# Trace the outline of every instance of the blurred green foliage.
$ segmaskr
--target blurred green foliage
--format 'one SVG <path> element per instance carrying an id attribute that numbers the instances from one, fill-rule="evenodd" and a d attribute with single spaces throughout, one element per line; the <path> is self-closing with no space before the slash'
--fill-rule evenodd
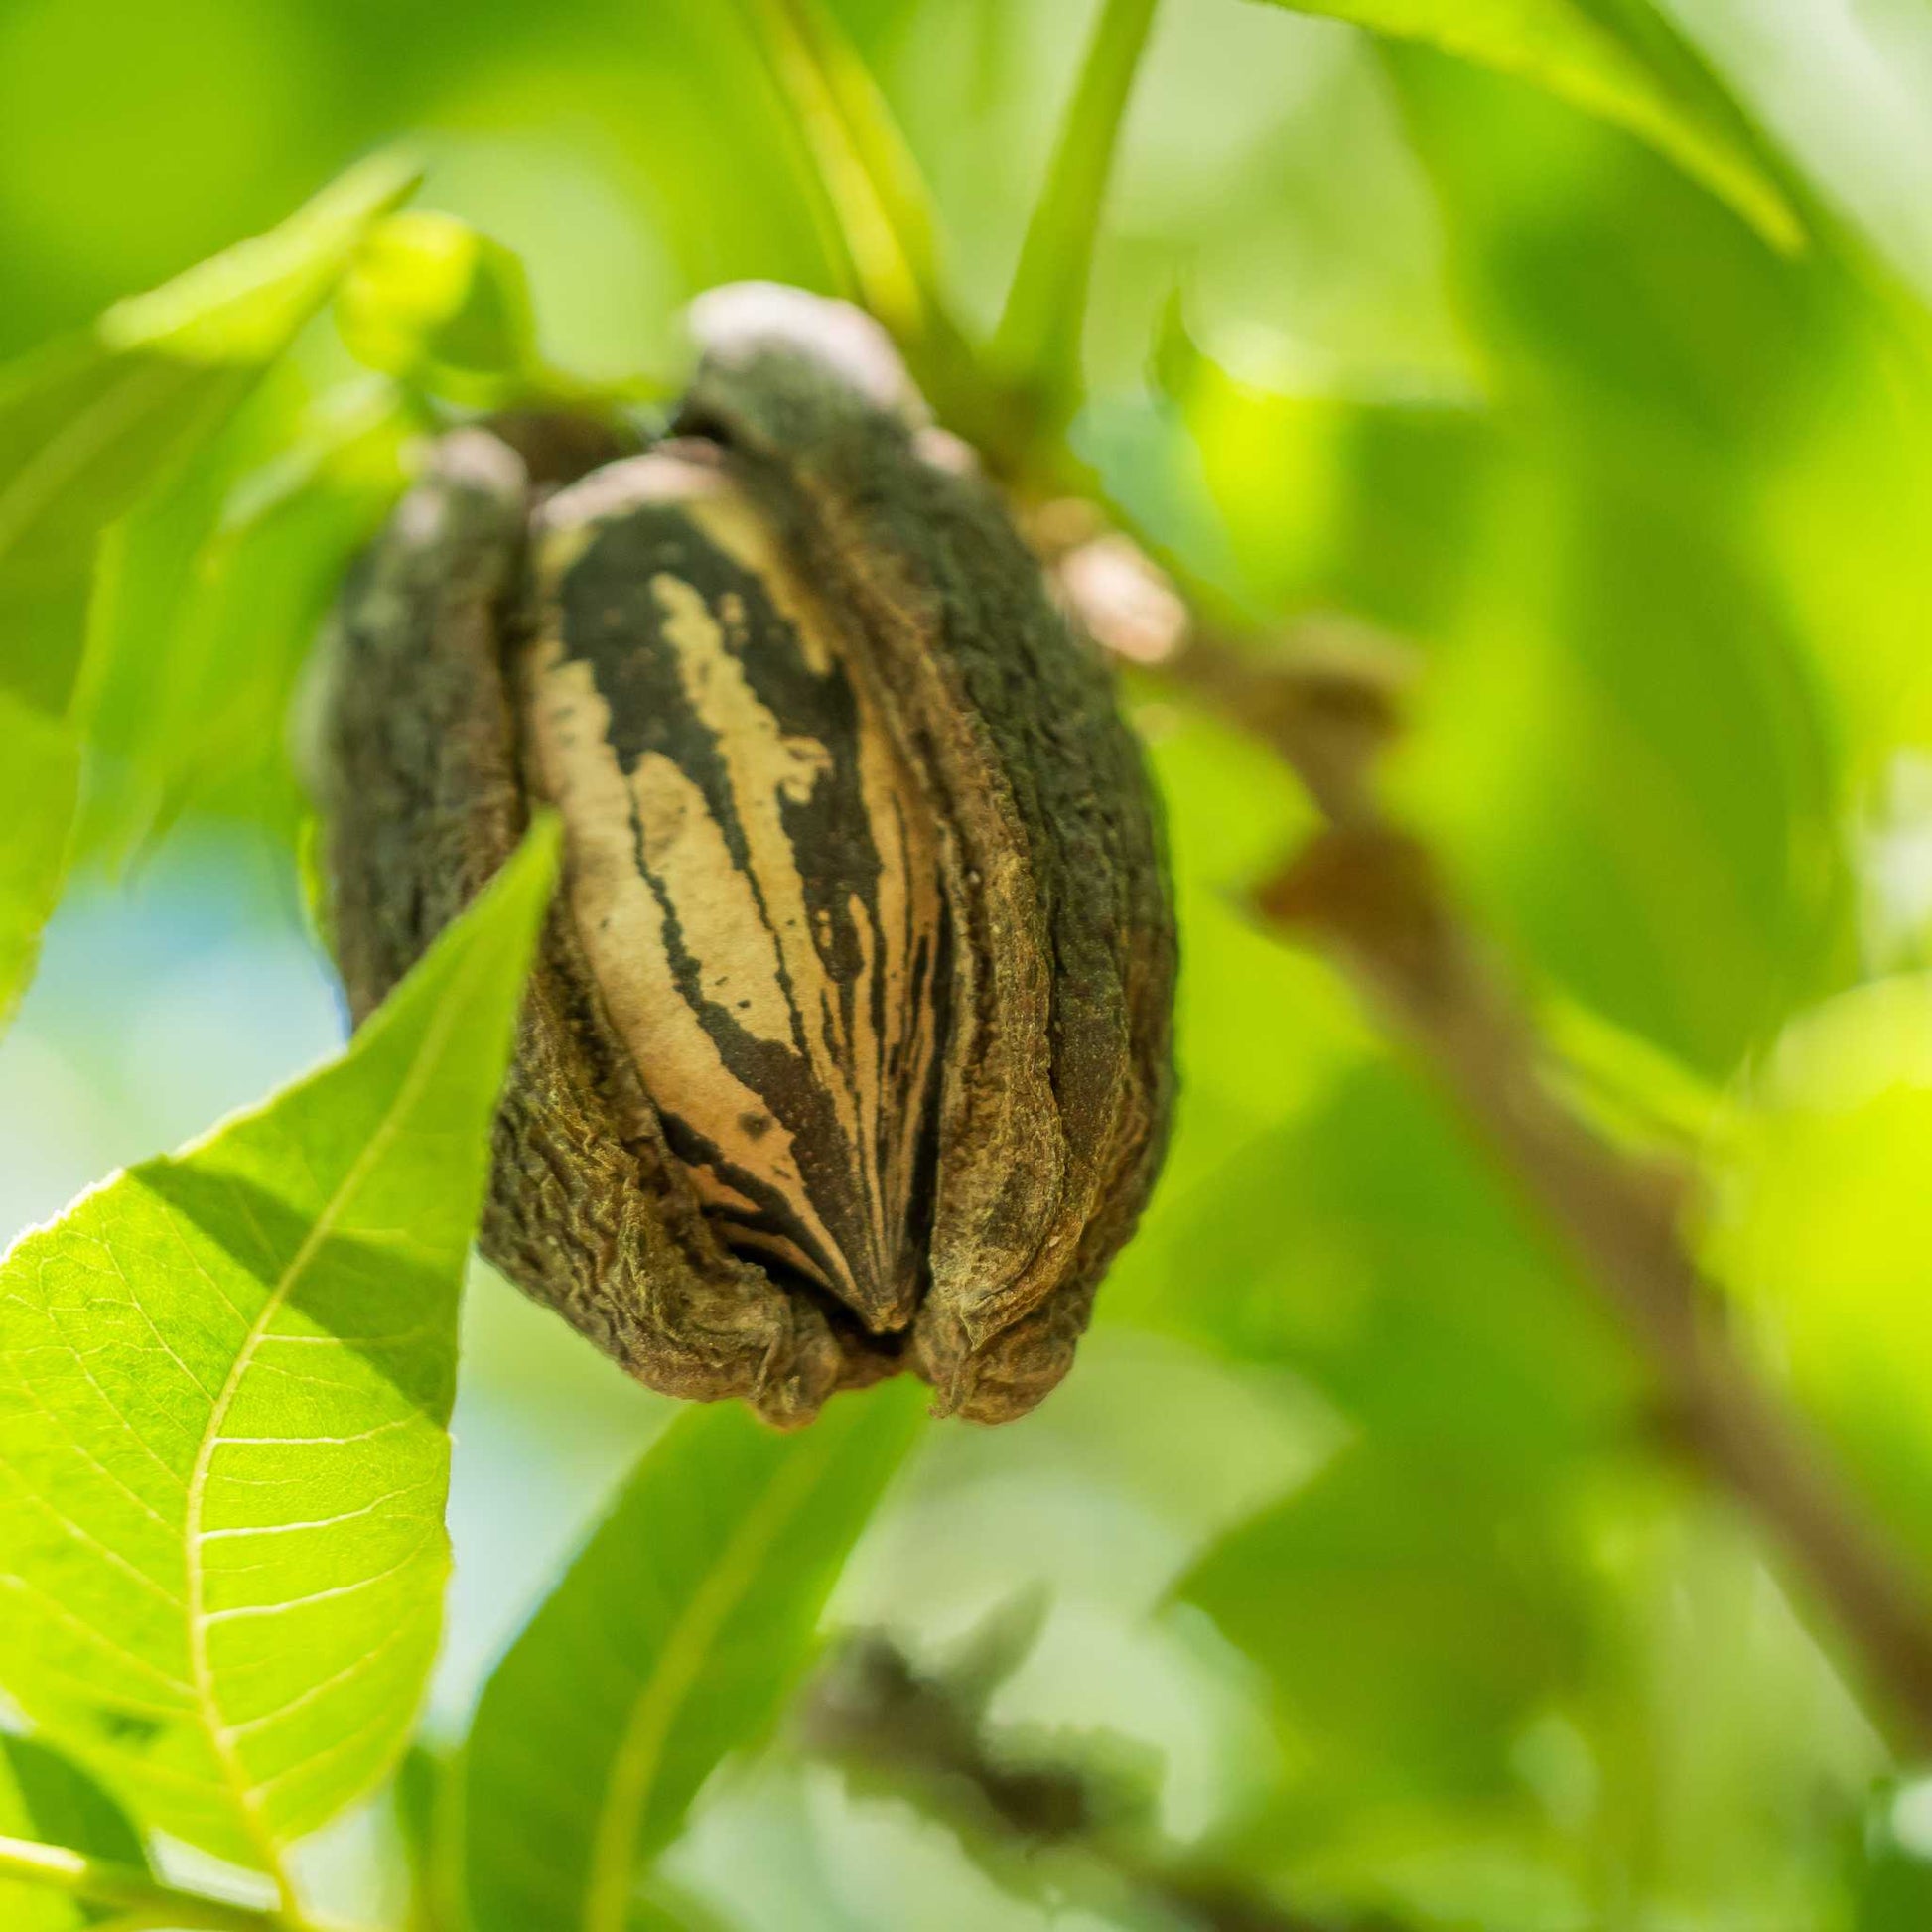
<path id="1" fill-rule="evenodd" d="M 132 1823 L 107 1794 L 51 1748 L 27 1737 L 9 1736 L 0 1740 L 0 1832 L 69 1847 L 84 1854 L 141 1867 L 147 1863 L 141 1839 Z M 40 1887 L 0 1884 L 0 1899 L 11 1925 L 23 1932 L 67 1932 L 89 1921 L 85 1908 Z"/>
<path id="2" fill-rule="evenodd" d="M 1758 18 L 1739 0 L 1289 5 L 1164 0 L 1136 74 L 1145 6 L 890 0 L 425 5 L 418 0 L 0 0 L 0 1015 L 73 856 L 83 883 L 158 869 L 156 931 L 190 902 L 166 851 L 213 852 L 244 965 L 296 899 L 304 666 L 334 585 L 448 420 L 530 397 L 628 409 L 678 378 L 682 301 L 748 274 L 862 294 L 900 332 L 945 414 L 1014 474 L 1098 483 L 1218 610 L 1257 627 L 1335 616 L 1405 639 L 1419 669 L 1387 788 L 1538 1006 L 1586 1107 L 1685 1180 L 1687 1225 L 1764 1375 L 1813 1423 L 1906 1557 L 1932 1577 L 1932 430 L 1925 247 L 1895 211 L 1918 196 L 1932 43 L 1903 0 L 1853 26 L 1825 0 Z M 1329 970 L 1263 931 L 1246 895 L 1314 822 L 1287 770 L 1150 680 L 1130 693 L 1168 803 L 1184 938 L 1181 1122 L 1168 1175 L 1073 1380 L 1035 1417 L 994 1436 L 931 1430 L 858 1544 L 831 1607 L 931 1664 L 1029 1583 L 1049 1593 L 1032 1654 L 1005 1659 L 989 1715 L 1074 1759 L 1103 1730 L 1167 1761 L 1159 1817 L 1101 1849 L 1146 1885 L 1068 1888 L 1060 1925 L 1204 1923 L 1206 1883 L 1323 1922 L 1449 1932 L 1912 1932 L 1932 1920 L 1932 1795 L 1866 1673 L 1759 1529 L 1691 1470 L 1649 1377 L 1590 1284 Z M 845 1794 L 776 1718 L 829 1573 L 781 1552 L 716 1693 L 649 1840 L 670 1845 L 641 1922 L 783 1928 L 1034 1927 L 1049 1910 L 904 1798 Z M 486 1281 L 474 1297 L 454 1656 L 436 1718 L 445 1738 L 662 1412 Z M 505 1712 L 536 1659 L 561 1683 L 585 1658 L 554 1635 L 566 1608 L 653 1663 L 653 1629 L 703 1591 L 705 1535 L 667 1504 L 621 1551 L 596 1537 L 492 1681 L 478 1789 L 599 1756 L 579 1711 Z M 106 1116 L 175 1138 L 106 1068 L 116 1049 L 220 1003 L 216 965 L 198 962 L 200 1008 L 164 1007 L 134 955 L 75 997 L 43 984 L 0 1057 L 0 1124 L 19 1152 L 84 1101 L 99 1169 L 128 1155 Z M 424 166 L 413 206 L 378 162 L 261 251 L 126 302 L 278 221 L 360 156 L 402 139 Z M 453 1816 L 423 1755 L 403 1775 L 412 1843 L 447 1878 Z M 616 1524 L 684 1472 L 704 1427 L 684 1422 L 621 1491 Z M 753 1489 L 798 1456 L 736 1438 L 691 1484 Z M 858 1527 L 832 1507 L 793 1527 L 826 1560 Z M 55 1836 L 14 1779 L 0 1834 Z M 424 1932 L 458 1932 L 440 1879 L 417 1902 Z"/>

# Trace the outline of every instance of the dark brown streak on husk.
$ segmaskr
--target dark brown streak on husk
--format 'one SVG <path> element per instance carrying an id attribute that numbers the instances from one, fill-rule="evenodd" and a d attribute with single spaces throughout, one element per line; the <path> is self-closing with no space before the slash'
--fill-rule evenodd
<path id="1" fill-rule="evenodd" d="M 329 803 L 333 921 L 352 1012 L 358 1024 L 509 854 L 526 822 L 501 648 L 525 546 L 525 482 L 518 459 L 493 438 L 453 437 L 345 592 L 333 646 Z M 713 1236 L 600 1014 L 566 919 L 552 909 L 521 1020 L 514 1065 L 495 1124 L 493 1176 L 480 1236 L 483 1252 L 514 1281 L 555 1309 L 626 1369 L 666 1392 L 700 1398 L 744 1397 L 780 1425 L 808 1421 L 834 1387 L 877 1378 L 871 1364 L 849 1363 L 817 1308 L 779 1293 L 760 1271 L 734 1260 Z"/>
<path id="2" fill-rule="evenodd" d="M 915 721 L 923 708 L 911 685 L 929 658 L 963 696 L 947 720 L 970 728 L 995 798 L 956 793 L 946 801 L 955 824 L 1000 806 L 1014 818 L 1030 862 L 1035 941 L 1044 950 L 1053 1121 L 1027 1121 L 1036 1144 L 1057 1133 L 1068 1172 L 1045 1243 L 1078 1238 L 1072 1260 L 1049 1252 L 1005 1295 L 988 1296 L 979 1282 L 937 1283 L 917 1324 L 920 1366 L 960 1414 L 996 1421 L 1026 1412 L 1066 1372 L 1100 1278 L 1136 1223 L 1162 1157 L 1172 1097 L 1170 1004 L 1176 950 L 1160 829 L 1139 748 L 1117 713 L 1111 678 L 1093 650 L 1070 644 L 1034 562 L 990 485 L 925 462 L 905 424 L 858 401 L 799 357 L 773 351 L 698 371 L 679 427 L 720 440 L 792 546 L 873 629 L 881 668 Z M 1037 1167 L 1024 1163 L 1001 1173 L 1009 1198 L 994 1209 L 1017 1218 L 1041 1185 Z M 945 759 L 928 738 L 926 776 L 943 784 Z M 987 943 L 1011 951 L 1017 935 L 992 933 Z"/>

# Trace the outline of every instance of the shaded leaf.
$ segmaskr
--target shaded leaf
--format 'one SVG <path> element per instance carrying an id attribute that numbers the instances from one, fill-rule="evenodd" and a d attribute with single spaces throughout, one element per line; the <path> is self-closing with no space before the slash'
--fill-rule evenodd
<path id="1" fill-rule="evenodd" d="M 466 1861 L 470 1909 L 481 1931 L 624 1932 L 643 1870 L 676 1833 L 693 1798 L 720 1761 L 766 1729 L 805 1660 L 815 1625 L 844 1559 L 909 1444 L 924 1396 L 915 1386 L 899 1382 L 837 1402 L 805 1433 L 778 1437 L 735 1405 L 687 1411 L 647 1453 L 603 1524 L 488 1682 L 467 1750 Z"/>
<path id="2" fill-rule="evenodd" d="M 1695 84 L 1679 49 L 1660 50 L 1659 22 L 1633 23 L 1627 11 L 1583 0 L 1270 0 L 1293 11 L 1341 19 L 1393 38 L 1420 42 L 1527 82 L 1639 137 L 1723 199 L 1780 248 L 1796 248 L 1804 238 L 1798 215 L 1736 121 L 1714 102 L 1715 89 Z"/>
<path id="3" fill-rule="evenodd" d="M 1907 731 L 1901 687 L 1919 664 L 1903 635 L 1923 592 L 1912 404 L 1923 384 L 1903 382 L 1843 264 L 1827 249 L 1779 259 L 1656 158 L 1488 75 L 1411 51 L 1390 63 L 1410 126 L 1438 184 L 1460 294 L 1497 372 L 1504 466 L 1491 466 L 1486 541 L 1476 541 L 1451 662 L 1432 714 L 1430 800 L 1478 889 L 1524 943 L 1589 1002 L 1706 1073 L 1724 1076 L 1794 1008 L 1840 980 L 1852 965 L 1849 878 L 1840 826 L 1850 773 L 1874 761 L 1867 721 Z M 1761 532 L 1746 506 L 1770 492 L 1783 527 Z"/>
<path id="4" fill-rule="evenodd" d="M 33 972 L 42 929 L 60 899 L 78 792 L 80 746 L 69 726 L 0 692 L 0 1031 L 5 1028 Z"/>
<path id="5" fill-rule="evenodd" d="M 1439 1102 L 1391 1065 L 1369 1061 L 1342 1073 L 1293 1115 L 1251 1141 L 1181 1197 L 1162 1201 L 1124 1270 L 1111 1311 L 1150 1320 L 1247 1360 L 1289 1366 L 1313 1383 L 1349 1420 L 1423 1454 L 1440 1453 L 1518 1485 L 1589 1451 L 1621 1428 L 1644 1381 L 1619 1330 Z M 1266 1213 L 1230 1210 L 1265 1201 Z"/>
<path id="6" fill-rule="evenodd" d="M 56 1846 L 138 1870 L 148 1863 L 139 1835 L 115 1801 L 79 1769 L 39 1740 L 0 1734 L 0 1834 Z M 12 1932 L 65 1932 L 108 1916 L 58 1892 L 40 1886 L 0 1881 L 0 1921 Z"/>
<path id="7" fill-rule="evenodd" d="M 625 1932 L 734 1932 L 737 1922 L 718 1912 L 686 1888 L 675 1885 L 654 1873 L 643 1892 L 634 1901 Z"/>
<path id="8" fill-rule="evenodd" d="M 1650 493 L 1526 466 L 1491 528 L 1493 571 L 1477 579 L 1434 664 L 1427 705 L 1400 774 L 1404 798 L 1449 853 L 1485 919 L 1576 995 L 1703 1074 L 1723 1078 L 1839 969 L 1851 900 L 1838 819 L 1842 789 L 1831 717 L 1777 592 L 1732 536 Z"/>
<path id="9" fill-rule="evenodd" d="M 1508 1790 L 1512 1739 L 1529 1715 L 1576 1684 L 1587 1656 L 1587 1596 L 1574 1559 L 1552 1536 L 1534 1483 L 1518 1489 L 1482 1479 L 1441 1451 L 1362 1444 L 1342 1453 L 1311 1488 L 1221 1543 L 1181 1585 L 1183 1596 L 1208 1611 L 1226 1635 L 1263 1667 L 1282 1702 L 1289 1729 L 1311 1757 L 1358 1781 L 1453 1803 Z"/>
<path id="10" fill-rule="evenodd" d="M 410 1899 L 407 1922 L 411 1932 L 462 1932 L 460 1841 L 457 1813 L 461 1792 L 460 1770 L 454 1756 L 419 1742 L 411 1745 L 398 1765 L 392 1789 L 393 1812 L 408 1874 Z"/>
<path id="11" fill-rule="evenodd" d="M 1932 1843 L 1926 1829 L 1932 1806 L 1932 1788 L 1922 1783 L 1895 1786 L 1888 1781 L 1877 1791 L 1854 1863 L 1853 1891 L 1856 1903 L 1852 1932 L 1917 1932 L 1932 1920 Z"/>
<path id="12" fill-rule="evenodd" d="M 1200 357 L 1184 392 L 1206 477 L 1238 557 L 1261 591 L 1287 608 L 1338 607 L 1399 627 L 1428 653 L 1411 732 L 1390 773 L 1404 810 L 1430 833 L 1482 917 L 1557 987 L 1700 1073 L 1721 1078 L 1844 967 L 1852 898 L 1839 821 L 1845 786 L 1834 712 L 1816 660 L 1817 641 L 1796 626 L 1781 588 L 1725 507 L 1685 486 L 1686 449 L 1727 466 L 1744 454 L 1716 422 L 1697 428 L 1664 392 L 1601 406 L 1618 454 L 1580 462 L 1571 447 L 1595 414 L 1580 402 L 1546 436 L 1531 411 L 1354 403 L 1339 397 L 1268 395 L 1235 383 Z"/>
<path id="13" fill-rule="evenodd" d="M 1438 192 L 1455 294 L 1506 400 L 1532 402 L 1565 456 L 1615 462 L 1707 521 L 1728 510 L 1722 495 L 1738 462 L 1762 466 L 1838 386 L 1849 319 L 1860 301 L 1837 256 L 1824 249 L 1779 256 L 1655 155 L 1491 74 L 1412 47 L 1395 47 L 1385 58 L 1407 128 Z"/>
<path id="14" fill-rule="evenodd" d="M 0 1672 L 17 1704 L 155 1826 L 225 1857 L 275 1870 L 285 1848 L 379 1780 L 403 1746 L 436 1645 L 449 1552 L 444 1527 L 457 1297 L 485 1173 L 486 1139 L 530 946 L 553 877 L 554 836 L 535 837 L 336 1061 L 178 1156 L 152 1160 L 102 1184 L 0 1263 Z"/>
<path id="15" fill-rule="evenodd" d="M 1241 1834 L 1247 1857 L 1297 1897 L 1330 1899 L 1334 1918 L 1515 1932 L 1610 1923 L 1812 1927 L 1839 1923 L 1845 1840 L 1885 1754 L 1770 1580 L 1749 1534 L 1721 1501 L 1700 1498 L 1641 1462 L 1600 1462 L 1538 1487 L 1487 1487 L 1441 1458 L 1392 1456 L 1365 1443 L 1311 1491 L 1303 1523 L 1285 1506 L 1210 1555 L 1192 1581 L 1262 1666 L 1276 1696 L 1288 1776 Z"/>
<path id="16" fill-rule="evenodd" d="M 1712 1230 L 1712 1257 L 1726 1283 L 1761 1324 L 1772 1355 L 1828 1427 L 1932 1572 L 1932 1412 L 1925 1395 L 1932 1372 L 1932 1335 L 1925 1320 L 1932 1276 L 1932 981 L 1910 977 L 1877 983 L 1839 997 L 1789 1030 L 1720 1148 L 1722 1184 Z"/>

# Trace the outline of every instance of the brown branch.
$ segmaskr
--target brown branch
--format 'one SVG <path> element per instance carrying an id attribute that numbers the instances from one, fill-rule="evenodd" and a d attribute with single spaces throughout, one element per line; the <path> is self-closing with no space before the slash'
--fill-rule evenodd
<path id="1" fill-rule="evenodd" d="M 1351 978 L 1394 1035 L 1404 1040 L 1614 1308 L 1648 1360 L 1689 1444 L 1707 1470 L 1751 1507 L 1861 1657 L 1864 1674 L 1921 1749 L 1932 1744 L 1932 1579 L 1893 1542 L 1812 1428 L 1764 1381 L 1724 1318 L 1725 1296 L 1701 1271 L 1684 1238 L 1682 1190 L 1666 1173 L 1612 1143 L 1568 1104 L 1544 1075 L 1549 1056 L 1508 982 L 1464 923 L 1426 849 L 1384 814 L 1371 784 L 1375 756 L 1399 726 L 1401 678 L 1391 651 L 1330 633 L 1266 654 L 1196 631 L 1160 668 L 1164 680 L 1284 757 L 1329 821 L 1322 833 L 1257 896 L 1259 910 L 1280 929 L 1319 945 Z"/>
<path id="2" fill-rule="evenodd" d="M 867 1632 L 842 1644 L 801 1694 L 794 1716 L 793 1734 L 804 1751 L 838 1767 L 859 1790 L 881 1789 L 913 1802 L 946 1825 L 998 1882 L 1050 1893 L 1069 1886 L 1100 1895 L 1088 1903 L 1126 1905 L 1142 1918 L 1166 1919 L 1206 1932 L 1396 1932 L 1387 1922 L 1316 1920 L 1295 1912 L 1246 1882 L 1178 1860 L 1133 1825 L 1133 1805 L 1103 1772 L 1065 1753 L 1019 1752 L 986 1725 L 974 1698 L 943 1677 L 922 1674 L 887 1637 Z"/>

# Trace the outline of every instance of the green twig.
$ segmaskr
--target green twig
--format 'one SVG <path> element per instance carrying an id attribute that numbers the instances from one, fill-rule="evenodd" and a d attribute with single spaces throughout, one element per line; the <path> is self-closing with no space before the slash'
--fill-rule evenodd
<path id="1" fill-rule="evenodd" d="M 1129 100 L 1154 20 L 1158 0 L 1108 0 L 1097 22 L 1078 83 L 1063 124 L 1046 184 L 1035 208 L 995 343 L 995 359 L 1002 374 L 1022 388 L 1048 433 L 1064 425 L 1078 399 L 1081 345 L 1101 213 Z"/>
<path id="2" fill-rule="evenodd" d="M 916 366 L 957 349 L 961 339 L 940 292 L 932 214 L 925 185 L 894 116 L 856 51 L 816 0 L 737 0 L 738 7 L 766 61 L 810 166 L 808 170 L 852 292 L 895 336 Z"/>
<path id="3" fill-rule="evenodd" d="M 172 1932 L 323 1932 L 315 1922 L 297 1914 L 292 1907 L 256 1907 L 171 1886 L 141 1867 L 90 1858 L 69 1849 L 0 1835 L 0 1877 L 48 1887 L 117 1914 L 112 1924 L 126 1932 L 136 1927 L 167 1927 Z"/>

